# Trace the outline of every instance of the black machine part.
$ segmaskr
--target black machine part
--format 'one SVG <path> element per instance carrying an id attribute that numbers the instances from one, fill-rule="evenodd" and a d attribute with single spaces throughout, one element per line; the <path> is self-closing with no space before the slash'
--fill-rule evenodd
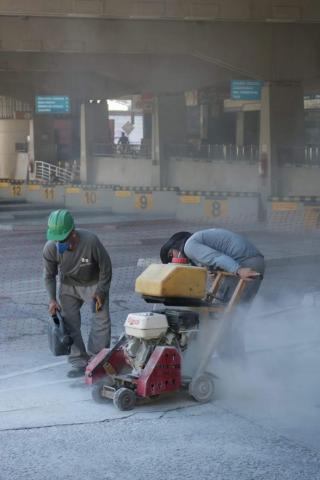
<path id="1" fill-rule="evenodd" d="M 199 324 L 199 313 L 189 310 L 162 309 L 155 312 L 158 313 L 165 314 L 167 318 L 168 324 L 171 330 L 177 333 L 188 330 L 193 330 L 198 328 Z"/>
<path id="2" fill-rule="evenodd" d="M 208 307 L 212 305 L 211 301 L 209 302 L 205 300 L 189 298 L 179 297 L 158 297 L 143 295 L 143 299 L 148 303 L 159 304 L 163 304 L 169 307 L 175 307 L 179 306 L 184 307 Z"/>
<path id="3" fill-rule="evenodd" d="M 48 339 L 49 347 L 53 355 L 57 356 L 66 355 L 70 355 L 71 347 L 73 340 L 66 328 L 64 320 L 62 316 L 58 310 L 56 314 L 51 317 L 48 324 Z"/>

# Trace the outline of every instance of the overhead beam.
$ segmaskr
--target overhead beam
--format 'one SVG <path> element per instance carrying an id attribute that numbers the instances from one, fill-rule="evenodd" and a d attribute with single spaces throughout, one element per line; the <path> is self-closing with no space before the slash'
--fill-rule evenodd
<path id="1" fill-rule="evenodd" d="M 87 18 L 94 18 L 144 20 L 156 20 L 160 19 L 186 21 L 219 21 L 288 22 L 320 22 L 320 6 L 318 0 L 254 0 L 132 0 L 57 0 L 53 1 L 41 0 L 0 0 L 0 15 L 11 16 L 21 16 Z"/>
<path id="2" fill-rule="evenodd" d="M 287 79 L 300 80 L 306 77 L 311 78 L 320 74 L 319 55 L 320 31 L 317 25 L 290 25 L 239 23 L 219 23 L 211 24 L 171 22 L 138 22 L 123 21 L 46 18 L 32 18 L 0 17 L 0 52 L 64 53 L 87 54 L 146 55 L 156 59 L 158 55 L 169 56 L 175 55 L 196 57 L 204 62 L 229 71 L 234 75 L 267 80 Z M 126 76 L 131 77 L 132 72 L 128 71 Z"/>
<path id="3" fill-rule="evenodd" d="M 55 94 L 59 95 L 64 94 L 76 99 L 87 100 L 91 98 L 111 98 L 125 95 L 131 88 L 119 82 L 115 82 L 103 76 L 92 73 L 79 75 L 71 75 L 67 73 L 63 75 L 53 72 L 48 73 L 30 72 L 23 75 L 17 72 L 2 72 L 0 76 L 0 95 L 18 96 L 30 99 L 34 99 L 35 95 L 44 94 L 50 95 Z"/>
<path id="4" fill-rule="evenodd" d="M 148 91 L 157 92 L 180 92 L 209 85 L 215 85 L 219 86 L 229 81 L 232 77 L 231 71 L 222 69 L 213 64 L 208 64 L 191 56 L 156 56 L 134 55 L 72 54 L 16 53 L 0 53 L 0 72 L 6 73 L 19 74 L 22 80 L 35 73 L 39 75 L 53 73 L 65 77 L 76 77 L 88 76 L 97 74 L 105 77 L 116 86 L 118 85 L 129 94 Z"/>

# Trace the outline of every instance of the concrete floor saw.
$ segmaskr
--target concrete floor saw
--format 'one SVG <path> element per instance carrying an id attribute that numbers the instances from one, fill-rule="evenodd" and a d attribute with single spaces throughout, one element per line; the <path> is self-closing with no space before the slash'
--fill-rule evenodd
<path id="1" fill-rule="evenodd" d="M 99 403 L 113 400 L 114 405 L 121 410 L 130 410 L 142 400 L 155 398 L 168 393 L 188 389 L 189 394 L 198 402 L 208 402 L 214 397 L 214 376 L 206 370 L 213 353 L 219 344 L 232 317 L 232 311 L 239 301 L 245 285 L 244 281 L 238 278 L 231 299 L 224 304 L 217 300 L 217 293 L 226 277 L 234 275 L 224 272 L 216 272 L 213 276 L 208 273 L 207 269 L 179 263 L 152 264 L 136 279 L 135 290 L 148 302 L 154 305 L 152 311 L 129 314 L 124 325 L 124 332 L 115 345 L 110 349 L 105 348 L 91 360 L 86 369 L 85 382 L 92 386 L 92 398 Z"/>

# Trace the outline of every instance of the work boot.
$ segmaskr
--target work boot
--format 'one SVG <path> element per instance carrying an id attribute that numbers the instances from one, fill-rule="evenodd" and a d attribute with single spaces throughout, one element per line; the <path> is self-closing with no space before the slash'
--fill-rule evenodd
<path id="1" fill-rule="evenodd" d="M 67 373 L 67 377 L 70 378 L 77 378 L 85 375 L 85 373 L 86 367 L 75 367 L 77 368 L 73 368 Z"/>

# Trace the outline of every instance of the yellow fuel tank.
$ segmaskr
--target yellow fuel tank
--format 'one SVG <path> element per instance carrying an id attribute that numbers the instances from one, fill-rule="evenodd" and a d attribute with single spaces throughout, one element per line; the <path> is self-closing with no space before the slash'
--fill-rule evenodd
<path id="1" fill-rule="evenodd" d="M 207 273 L 206 268 L 183 265 L 172 264 L 152 264 L 136 279 L 135 290 L 136 292 L 146 296 L 163 297 L 181 297 L 199 299 L 203 299 L 206 293 Z"/>

